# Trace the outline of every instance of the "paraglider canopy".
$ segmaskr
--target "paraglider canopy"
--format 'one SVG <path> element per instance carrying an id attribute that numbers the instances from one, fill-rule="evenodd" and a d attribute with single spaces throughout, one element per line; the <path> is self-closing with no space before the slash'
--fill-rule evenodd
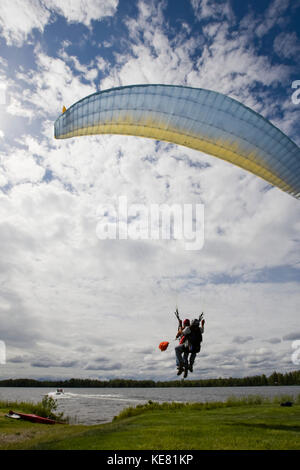
<path id="1" fill-rule="evenodd" d="M 171 142 L 198 150 L 220 158 L 249 171 L 297 198 L 300 198 L 300 149 L 292 140 L 262 116 L 232 98 L 215 91 L 182 86 L 146 84 L 121 87 L 106 90 L 87 96 L 71 106 L 59 116 L 55 123 L 55 138 L 60 139 L 93 134 L 121 134 L 145 137 Z"/>
<path id="2" fill-rule="evenodd" d="M 163 343 L 162 341 L 159 345 L 159 348 L 162 352 L 166 350 L 168 348 L 169 342 L 165 341 Z"/>

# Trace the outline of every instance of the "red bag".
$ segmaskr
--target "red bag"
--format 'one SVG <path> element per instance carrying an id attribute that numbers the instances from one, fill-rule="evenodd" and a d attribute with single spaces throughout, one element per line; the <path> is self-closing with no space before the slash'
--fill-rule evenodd
<path id="1" fill-rule="evenodd" d="M 159 345 L 159 349 L 162 351 L 164 351 L 168 348 L 169 342 L 165 341 L 163 343 L 162 341 Z"/>

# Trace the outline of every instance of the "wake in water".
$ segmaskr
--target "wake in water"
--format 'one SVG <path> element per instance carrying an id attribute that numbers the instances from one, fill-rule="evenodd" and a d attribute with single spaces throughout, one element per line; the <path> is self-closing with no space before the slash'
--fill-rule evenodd
<path id="1" fill-rule="evenodd" d="M 138 402 L 145 401 L 140 399 L 128 398 L 118 394 L 82 394 L 76 393 L 66 392 L 59 394 L 56 392 L 49 392 L 46 396 L 56 399 L 74 399 L 78 398 L 91 399 L 108 400 L 112 400 L 130 402 Z"/>

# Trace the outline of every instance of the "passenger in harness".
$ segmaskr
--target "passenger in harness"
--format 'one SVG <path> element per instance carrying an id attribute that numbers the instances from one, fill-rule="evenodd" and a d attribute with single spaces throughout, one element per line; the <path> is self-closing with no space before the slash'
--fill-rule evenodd
<path id="1" fill-rule="evenodd" d="M 179 325 L 177 334 L 175 339 L 179 339 L 179 345 L 175 347 L 175 351 L 177 370 L 177 375 L 181 375 L 183 370 L 187 371 L 188 365 L 186 352 L 188 347 L 188 342 L 187 338 L 191 331 L 190 328 L 190 320 L 186 319 L 182 322 L 178 316 Z"/>
<path id="2" fill-rule="evenodd" d="M 193 373 L 193 367 L 196 356 L 201 350 L 202 336 L 204 332 L 204 327 L 205 321 L 202 314 L 199 319 L 192 320 L 190 327 L 190 332 L 187 337 L 188 345 L 184 353 L 184 361 L 186 369 L 185 374 L 187 377 L 187 370 Z M 201 320 L 201 326 L 199 325 Z"/>
<path id="3" fill-rule="evenodd" d="M 186 378 L 188 374 L 188 371 L 193 372 L 193 365 L 197 354 L 200 352 L 202 339 L 202 335 L 204 332 L 204 327 L 205 321 L 203 317 L 203 312 L 199 317 L 199 319 L 194 319 L 191 324 L 189 319 L 186 319 L 182 322 L 181 318 L 180 320 L 178 309 L 176 309 L 175 314 L 178 320 L 179 325 L 177 334 L 175 339 L 179 339 L 179 345 L 175 347 L 175 351 L 177 370 L 177 375 L 181 375 L 184 370 L 184 378 Z"/>

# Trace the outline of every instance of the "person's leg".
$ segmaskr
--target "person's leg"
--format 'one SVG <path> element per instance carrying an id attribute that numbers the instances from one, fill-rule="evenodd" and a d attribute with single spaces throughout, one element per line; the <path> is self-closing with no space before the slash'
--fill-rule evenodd
<path id="1" fill-rule="evenodd" d="M 200 345 L 199 351 L 197 353 L 193 352 L 191 354 L 189 360 L 189 369 L 192 373 L 193 371 L 193 367 L 196 356 L 200 351 L 201 350 L 201 346 Z"/>
<path id="2" fill-rule="evenodd" d="M 184 366 L 187 370 L 188 366 L 188 361 L 189 351 L 186 347 L 184 350 L 183 356 L 183 360 Z"/>
<path id="3" fill-rule="evenodd" d="M 176 364 L 178 368 L 183 368 L 184 364 L 182 357 L 183 350 L 183 346 L 181 345 L 179 345 L 175 347 Z"/>
<path id="4" fill-rule="evenodd" d="M 184 376 L 182 377 L 186 378 L 188 374 L 188 361 L 189 351 L 186 347 L 184 350 L 183 358 L 184 364 Z"/>
<path id="5" fill-rule="evenodd" d="M 189 363 L 189 369 L 192 373 L 193 371 L 193 365 L 196 357 L 196 353 L 192 353 L 190 354 Z"/>

